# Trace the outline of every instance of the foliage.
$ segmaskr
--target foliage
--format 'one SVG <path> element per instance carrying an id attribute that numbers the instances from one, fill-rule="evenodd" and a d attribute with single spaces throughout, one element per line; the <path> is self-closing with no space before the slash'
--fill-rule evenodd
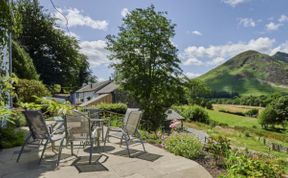
<path id="1" fill-rule="evenodd" d="M 14 89 L 15 89 L 13 85 L 18 83 L 18 78 L 13 74 L 10 76 L 0 76 L 0 106 L 4 106 L 8 103 L 7 102 L 9 96 L 12 97 L 16 96 Z"/>
<path id="2" fill-rule="evenodd" d="M 7 65 L 3 64 L 3 59 L 5 52 L 5 48 L 8 43 L 8 38 L 9 38 L 8 34 L 12 34 L 13 32 L 13 36 L 14 36 L 18 35 L 19 31 L 21 28 L 21 26 L 19 22 L 21 20 L 21 16 L 15 11 L 15 7 L 8 3 L 10 1 L 1 0 L 0 3 L 0 28 L 1 26 L 0 35 L 0 75 L 1 77 L 6 74 L 7 67 L 6 69 L 5 66 Z M 8 47 L 7 50 L 9 49 Z"/>
<path id="3" fill-rule="evenodd" d="M 35 100 L 35 102 L 33 103 L 21 103 L 20 106 L 25 109 L 36 110 L 41 110 L 46 114 L 57 116 L 61 115 L 65 115 L 75 108 L 68 102 L 62 103 L 56 101 L 56 100 L 43 97 L 38 97 L 34 96 Z"/>
<path id="4" fill-rule="evenodd" d="M 107 49 L 111 52 L 110 59 L 115 61 L 113 65 L 115 69 L 117 82 L 120 83 L 121 87 L 131 95 L 144 111 L 143 122 L 144 126 L 148 129 L 155 130 L 159 127 L 164 120 L 165 116 L 164 114 L 165 110 L 183 96 L 181 81 L 179 77 L 182 71 L 179 66 L 180 61 L 177 56 L 177 48 L 172 44 L 171 40 L 175 34 L 175 25 L 168 20 L 165 12 L 156 12 L 154 6 L 151 6 L 145 9 L 138 9 L 134 10 L 123 19 L 123 23 L 119 29 L 120 31 L 117 36 L 107 35 Z"/>
<path id="5" fill-rule="evenodd" d="M 231 148 L 230 143 L 230 139 L 229 141 L 226 137 L 220 136 L 216 136 L 214 137 L 210 137 L 206 146 L 208 152 L 210 152 L 213 156 L 216 161 L 216 164 L 220 165 L 224 163 L 224 158 L 228 156 L 226 155 L 229 155 Z"/>
<path id="6" fill-rule="evenodd" d="M 259 110 L 254 108 L 255 109 L 251 109 L 246 112 L 245 113 L 246 116 L 251 117 L 257 117 L 259 113 Z"/>
<path id="7" fill-rule="evenodd" d="M 95 107 L 101 110 L 113 112 L 121 114 L 125 114 L 127 109 L 127 105 L 123 103 L 115 103 L 111 104 L 105 103 L 100 103 L 102 104 L 97 104 Z"/>
<path id="8" fill-rule="evenodd" d="M 242 116 L 245 116 L 245 113 L 237 111 L 235 112 L 230 111 L 221 109 L 217 111 L 231 114 Z"/>
<path id="9" fill-rule="evenodd" d="M 89 64 L 86 56 L 85 56 L 79 52 L 80 48 L 76 39 L 67 35 L 63 30 L 54 27 L 58 25 L 55 24 L 56 19 L 46 12 L 46 10 L 41 7 L 38 1 L 22 0 L 18 0 L 16 4 L 18 13 L 23 17 L 20 23 L 23 27 L 19 37 L 15 38 L 20 44 L 21 46 L 25 46 L 25 49 L 32 59 L 37 71 L 40 75 L 40 79 L 47 85 L 60 84 L 65 87 L 73 88 L 71 87 L 78 87 L 82 85 L 82 83 L 87 83 L 90 75 Z"/>
<path id="10" fill-rule="evenodd" d="M 227 158 L 225 162 L 227 169 L 228 175 L 224 177 L 232 177 L 230 178 L 239 177 L 261 178 L 265 177 L 266 178 L 280 178 L 283 171 L 281 167 L 273 162 L 269 160 L 265 160 L 255 157 L 254 158 L 242 153 L 235 152 L 231 152 Z"/>
<path id="11" fill-rule="evenodd" d="M 35 101 L 35 97 L 33 96 L 41 97 L 46 96 L 50 96 L 51 94 L 45 85 L 40 81 L 35 80 L 19 79 L 19 82 L 15 85 L 17 96 L 18 94 L 18 101 L 21 102 L 33 102 Z"/>
<path id="12" fill-rule="evenodd" d="M 175 154 L 178 155 L 182 156 L 186 158 L 193 159 L 197 158 L 201 154 L 202 150 L 202 146 L 203 147 L 199 140 L 190 134 L 171 134 L 165 141 L 165 149 L 166 149 L 170 152 Z"/>
<path id="13" fill-rule="evenodd" d="M 259 106 L 264 107 L 268 105 L 273 101 L 281 97 L 281 94 L 277 93 L 269 95 L 251 96 L 253 95 L 248 96 L 244 96 L 238 97 L 231 99 L 213 99 L 212 101 L 213 103 L 222 104 L 227 104 L 240 105 L 255 106 Z"/>
<path id="14" fill-rule="evenodd" d="M 283 96 L 278 99 L 274 100 L 271 104 L 271 106 L 275 111 L 277 115 L 277 117 L 275 119 L 275 123 L 278 124 L 283 124 L 283 127 L 286 121 L 287 123 L 288 119 L 288 96 Z"/>
<path id="15" fill-rule="evenodd" d="M 143 130 L 140 130 L 140 132 L 142 139 L 146 142 L 153 144 L 160 144 L 162 143 L 161 136 L 159 137 L 156 132 L 151 132 Z M 160 132 L 159 130 L 158 134 Z"/>
<path id="16" fill-rule="evenodd" d="M 266 108 L 259 116 L 259 123 L 263 126 L 261 127 L 267 128 L 269 125 L 274 127 L 275 125 L 280 124 L 282 124 L 284 128 L 285 126 L 285 125 L 288 120 L 288 96 L 283 96 L 277 99 L 276 99 L 267 107 Z"/>
<path id="17" fill-rule="evenodd" d="M 13 71 L 17 76 L 18 77 L 22 79 L 27 79 L 31 80 L 32 79 L 37 80 L 39 79 L 39 75 L 38 75 L 35 67 L 33 63 L 33 61 L 27 52 L 15 41 L 14 40 L 12 46 L 12 50 L 13 56 L 12 54 L 13 60 L 12 66 L 13 64 Z"/>
<path id="18" fill-rule="evenodd" d="M 177 111 L 186 119 L 192 121 L 196 121 L 206 123 L 210 122 L 209 121 L 209 117 L 207 111 L 203 108 L 196 105 L 185 105 L 181 106 L 173 106 L 173 108 Z"/>
<path id="19" fill-rule="evenodd" d="M 50 91 L 54 94 L 62 92 L 61 91 L 61 85 L 59 84 L 55 84 L 50 87 Z"/>
<path id="20" fill-rule="evenodd" d="M 24 141 L 24 136 L 25 134 L 21 131 L 17 131 L 13 128 L 7 127 L 9 128 L 0 128 L 0 150 L 4 148 L 9 148 L 22 145 Z"/>
<path id="21" fill-rule="evenodd" d="M 187 80 L 189 81 L 185 83 L 184 89 L 185 93 L 185 97 L 190 105 L 195 105 L 193 104 L 199 105 L 206 108 L 211 109 L 212 107 L 212 103 L 205 97 L 209 97 L 211 92 L 210 88 L 203 82 L 199 80 L 195 79 L 191 80 Z"/>

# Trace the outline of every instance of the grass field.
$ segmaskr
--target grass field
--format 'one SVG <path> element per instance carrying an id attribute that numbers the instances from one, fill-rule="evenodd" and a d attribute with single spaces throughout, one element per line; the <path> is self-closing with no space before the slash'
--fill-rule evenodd
<path id="1" fill-rule="evenodd" d="M 223 110 L 233 112 L 240 112 L 244 113 L 252 109 L 256 109 L 260 110 L 260 111 L 264 109 L 263 107 L 250 106 L 240 105 L 223 104 L 222 104 L 213 104 L 213 110 L 220 111 L 218 110 Z"/>
<path id="2" fill-rule="evenodd" d="M 212 120 L 221 123 L 226 124 L 231 127 L 237 126 L 244 127 L 255 127 L 260 128 L 260 127 L 259 123 L 258 123 L 256 118 L 247 117 L 230 114 L 216 111 L 212 110 L 207 110 L 209 117 Z"/>
<path id="3" fill-rule="evenodd" d="M 245 117 L 226 113 L 220 112 L 213 110 L 207 110 L 210 120 L 215 121 L 218 123 L 226 124 L 228 127 L 213 127 L 209 125 L 201 123 L 195 122 L 187 122 L 183 125 L 186 127 L 190 127 L 206 131 L 210 136 L 217 135 L 225 136 L 230 140 L 232 145 L 236 147 L 255 151 L 267 154 L 272 155 L 281 159 L 288 161 L 288 154 L 282 152 L 272 151 L 268 146 L 263 144 L 262 142 L 257 139 L 260 137 L 264 137 L 268 140 L 282 145 L 284 146 L 288 146 L 288 131 L 278 132 L 263 130 L 259 124 L 256 118 Z M 287 173 L 288 173 L 288 165 L 283 165 Z M 238 108 L 242 108 L 239 105 Z"/>

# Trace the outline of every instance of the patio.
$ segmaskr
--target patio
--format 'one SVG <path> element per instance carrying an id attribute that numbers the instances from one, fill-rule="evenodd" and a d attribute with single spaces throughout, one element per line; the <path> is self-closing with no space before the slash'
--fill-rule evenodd
<path id="1" fill-rule="evenodd" d="M 55 167 L 55 162 L 56 158 L 53 153 L 51 147 L 49 147 L 45 154 L 44 160 L 39 164 L 38 164 L 40 153 L 37 147 L 33 148 L 33 146 L 26 147 L 19 163 L 15 163 L 20 147 L 13 148 L 0 151 L 0 178 L 33 178 L 44 177 L 63 178 L 86 177 L 110 178 L 126 177 L 124 178 L 133 177 L 141 178 L 144 177 L 184 177 L 191 178 L 195 177 L 200 178 L 208 178 L 212 176 L 199 164 L 191 160 L 178 156 L 176 156 L 158 147 L 145 143 L 147 153 L 139 151 L 137 150 L 141 150 L 141 144 L 131 145 L 133 158 L 129 158 L 124 148 L 119 146 L 116 139 L 111 139 L 111 143 L 108 143 L 105 148 L 105 152 L 103 152 L 103 147 L 94 150 L 93 157 L 94 164 L 91 165 L 87 164 L 89 152 L 87 148 L 83 150 L 83 148 L 75 148 L 75 152 L 78 156 L 78 158 L 70 155 L 69 149 L 63 149 L 62 155 L 59 167 Z M 94 161 L 98 160 L 96 164 Z"/>

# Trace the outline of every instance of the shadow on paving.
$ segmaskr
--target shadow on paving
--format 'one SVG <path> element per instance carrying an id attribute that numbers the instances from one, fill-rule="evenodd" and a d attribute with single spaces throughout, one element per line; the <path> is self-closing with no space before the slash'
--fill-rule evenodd
<path id="1" fill-rule="evenodd" d="M 129 149 L 131 157 L 132 158 L 136 158 L 144 160 L 153 162 L 157 160 L 158 159 L 164 155 L 160 155 L 146 152 L 138 150 L 133 149 Z M 111 153 L 114 155 L 118 156 L 129 157 L 128 155 L 128 151 L 126 150 L 122 150 L 117 152 Z"/>
<path id="2" fill-rule="evenodd" d="M 92 161 L 90 165 L 89 162 L 89 156 L 83 156 L 77 157 L 77 158 L 71 165 L 75 167 L 78 171 L 79 173 L 92 172 L 105 171 L 109 171 L 109 169 L 105 167 L 102 163 L 106 162 L 107 161 L 109 157 L 106 155 L 103 154 L 99 155 L 93 155 L 92 157 Z"/>

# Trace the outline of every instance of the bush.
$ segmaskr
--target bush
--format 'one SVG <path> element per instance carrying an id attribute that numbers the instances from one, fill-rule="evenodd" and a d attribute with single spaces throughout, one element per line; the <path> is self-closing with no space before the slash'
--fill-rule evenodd
<path id="1" fill-rule="evenodd" d="M 51 94 L 47 88 L 41 81 L 33 80 L 19 79 L 18 85 L 17 83 L 16 86 L 16 93 L 18 96 L 18 101 L 23 102 L 34 102 L 35 100 L 35 98 L 33 96 L 41 97 L 46 96 L 50 96 Z"/>
<path id="2" fill-rule="evenodd" d="M 14 112 L 13 117 L 12 116 L 11 121 L 13 121 L 13 124 L 10 126 L 21 127 L 26 126 L 26 120 L 24 114 L 20 112 Z"/>
<path id="3" fill-rule="evenodd" d="M 201 155 L 202 148 L 203 146 L 202 145 L 198 139 L 189 134 L 172 134 L 172 135 L 168 137 L 165 141 L 165 148 L 170 152 L 176 154 L 174 155 L 179 155 L 185 157 L 185 158 L 194 159 Z"/>
<path id="4" fill-rule="evenodd" d="M 277 114 L 275 110 L 270 106 L 269 106 L 264 110 L 262 111 L 258 118 L 258 121 L 260 125 L 264 128 L 266 128 L 270 125 L 272 125 L 272 126 L 277 123 Z"/>
<path id="5" fill-rule="evenodd" d="M 210 122 L 209 121 L 209 117 L 207 111 L 206 112 L 204 108 L 194 105 L 192 106 L 188 105 L 184 105 L 186 106 L 178 106 L 172 107 L 181 114 L 184 118 L 189 120 L 192 121 L 196 121 L 206 123 Z"/>
<path id="6" fill-rule="evenodd" d="M 22 145 L 24 142 L 24 132 L 20 131 L 15 131 L 15 129 L 13 128 L 0 128 L 0 149 L 9 148 Z"/>
<path id="7" fill-rule="evenodd" d="M 259 112 L 259 110 L 254 108 L 255 109 L 251 109 L 245 112 L 245 115 L 249 117 L 257 117 Z"/>
<path id="8" fill-rule="evenodd" d="M 229 155 L 231 148 L 230 144 L 230 140 L 229 140 L 225 137 L 219 136 L 215 136 L 217 137 L 210 137 L 206 146 L 208 152 L 212 154 L 214 159 L 215 159 L 217 165 L 223 165 L 224 163 L 224 158 L 228 156 L 226 155 Z"/>
<path id="9" fill-rule="evenodd" d="M 250 157 L 247 155 L 242 153 L 232 152 L 231 152 L 228 157 L 225 161 L 226 169 L 227 167 L 227 172 L 228 174 L 224 177 L 232 177 L 230 178 L 239 177 L 252 177 L 263 178 L 261 177 L 268 178 L 276 178 L 280 177 L 283 172 L 283 171 L 279 165 L 274 163 L 273 160 L 265 159 L 266 160 L 259 158 L 261 157 Z"/>
<path id="10" fill-rule="evenodd" d="M 95 106 L 95 107 L 99 109 L 113 112 L 121 114 L 125 114 L 127 109 L 127 105 L 122 103 L 111 104 L 103 103 L 101 104 L 99 104 Z"/>

